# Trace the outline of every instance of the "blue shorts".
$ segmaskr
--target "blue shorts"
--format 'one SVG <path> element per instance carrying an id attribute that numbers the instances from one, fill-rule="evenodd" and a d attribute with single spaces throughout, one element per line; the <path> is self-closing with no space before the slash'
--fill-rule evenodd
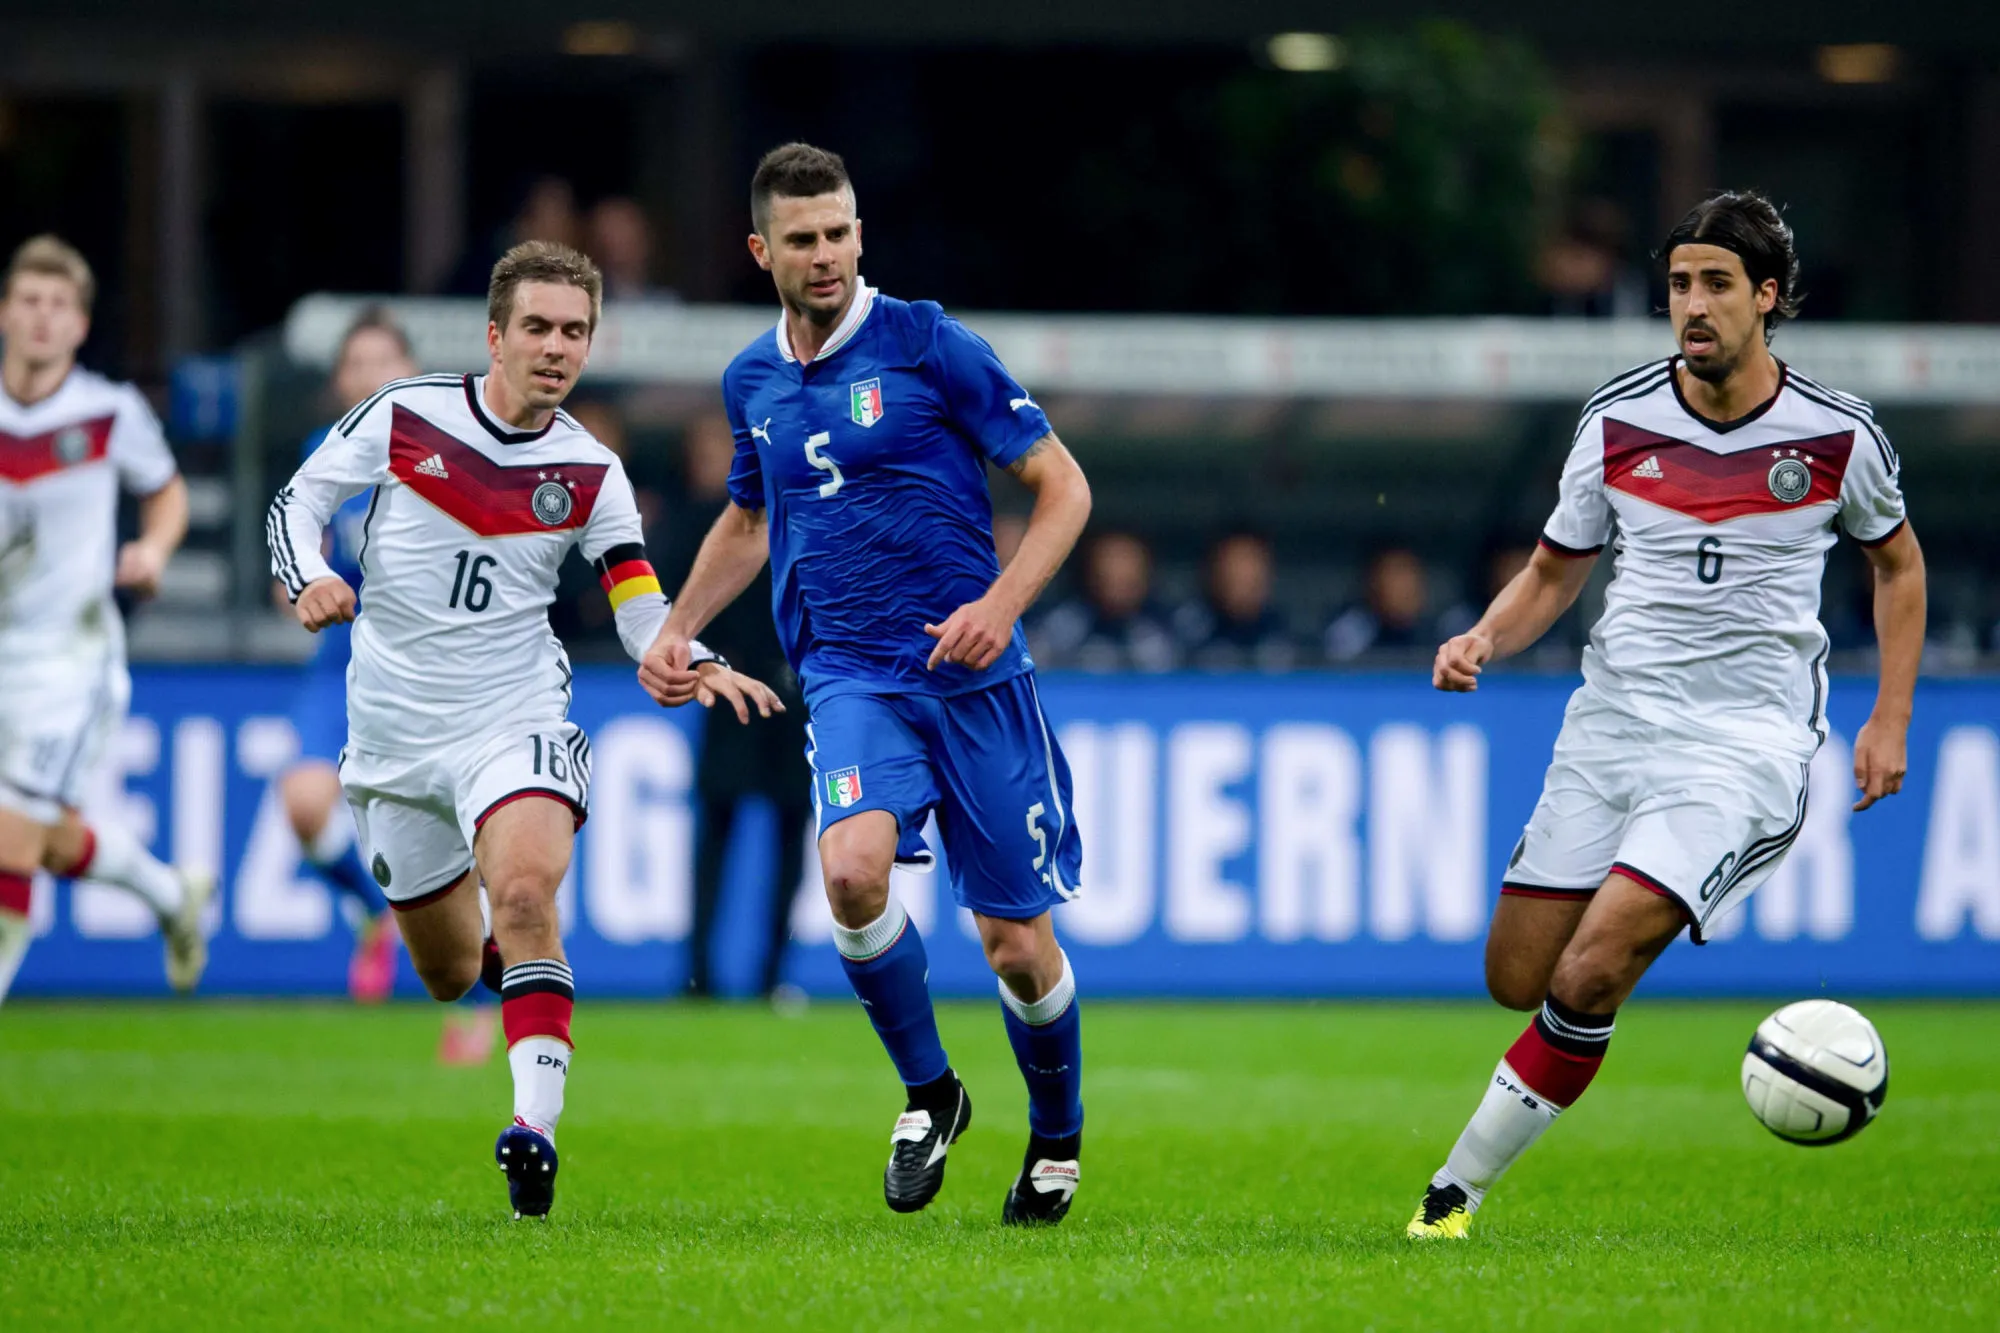
<path id="1" fill-rule="evenodd" d="M 901 836 L 898 859 L 907 861 L 921 844 L 920 832 L 930 811 L 937 813 L 956 902 L 986 916 L 1028 920 L 1077 895 L 1083 846 L 1072 816 L 1070 771 L 1041 710 L 1031 672 L 982 690 L 946 697 L 909 694 L 850 694 L 826 698 L 811 708 L 808 757 L 812 765 L 818 834 L 845 818 L 871 810 L 886 810 L 897 819 Z"/>
<path id="2" fill-rule="evenodd" d="M 344 664 L 339 670 L 313 665 L 303 675 L 291 718 L 301 744 L 297 762 L 320 761 L 336 765 L 348 737 Z"/>

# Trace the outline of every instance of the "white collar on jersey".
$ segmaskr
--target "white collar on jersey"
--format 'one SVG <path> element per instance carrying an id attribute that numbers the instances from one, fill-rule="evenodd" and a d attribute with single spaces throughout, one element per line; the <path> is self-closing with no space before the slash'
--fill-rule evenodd
<path id="1" fill-rule="evenodd" d="M 871 311 L 876 291 L 857 273 L 854 296 L 831 337 L 818 354 L 814 361 L 824 361 L 851 340 Z M 787 318 L 782 309 L 775 331 L 776 346 L 785 362 L 794 364 L 798 360 L 793 351 L 787 327 Z"/>

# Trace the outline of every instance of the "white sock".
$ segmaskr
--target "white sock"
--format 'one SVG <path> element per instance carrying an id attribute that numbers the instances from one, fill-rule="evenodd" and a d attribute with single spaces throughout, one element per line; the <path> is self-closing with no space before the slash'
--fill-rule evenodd
<path id="1" fill-rule="evenodd" d="M 0 1002 L 4 1000 L 32 941 L 34 933 L 30 918 L 6 911 L 0 911 Z"/>
<path id="2" fill-rule="evenodd" d="M 513 1076 L 515 1117 L 552 1140 L 563 1109 L 566 1079 L 573 1052 L 569 1045 L 552 1036 L 531 1036 L 514 1043 L 508 1053 Z"/>
<path id="3" fill-rule="evenodd" d="M 156 858 L 122 827 L 111 823 L 93 823 L 90 827 L 95 840 L 95 850 L 84 872 L 87 879 L 124 888 L 145 900 L 163 921 L 180 911 L 184 896 L 182 880 L 177 872 Z"/>
<path id="4" fill-rule="evenodd" d="M 337 803 L 329 812 L 318 833 L 302 849 L 307 859 L 316 866 L 332 865 L 354 844 L 356 832 L 351 811 L 344 803 Z"/>
<path id="5" fill-rule="evenodd" d="M 1486 1192 L 1539 1137 L 1562 1110 L 1526 1088 L 1503 1058 L 1478 1107 L 1453 1148 L 1444 1167 L 1433 1179 L 1433 1186 L 1458 1185 L 1468 1196 L 1468 1211 L 1475 1211 Z"/>

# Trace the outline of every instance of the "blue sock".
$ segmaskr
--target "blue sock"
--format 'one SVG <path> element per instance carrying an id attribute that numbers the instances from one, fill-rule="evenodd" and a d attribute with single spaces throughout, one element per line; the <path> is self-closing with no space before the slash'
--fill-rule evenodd
<path id="1" fill-rule="evenodd" d="M 389 909 L 386 898 L 362 859 L 354 828 L 343 809 L 335 809 L 310 844 L 303 849 L 307 864 L 335 891 L 352 899 L 369 918 Z"/>
<path id="2" fill-rule="evenodd" d="M 1007 1033 L 1028 1089 L 1030 1130 L 1037 1137 L 1056 1139 L 1079 1133 L 1082 1127 L 1080 1009 L 1073 975 L 1065 954 L 1061 978 L 1047 995 L 1032 1003 L 1019 1000 L 1002 981 L 999 987 Z"/>
<path id="3" fill-rule="evenodd" d="M 892 896 L 883 917 L 860 929 L 848 929 L 836 922 L 832 930 L 843 968 L 904 1083 L 912 1087 L 935 1081 L 949 1070 L 949 1062 L 939 1036 L 927 983 L 928 963 L 921 936 L 900 903 Z"/>

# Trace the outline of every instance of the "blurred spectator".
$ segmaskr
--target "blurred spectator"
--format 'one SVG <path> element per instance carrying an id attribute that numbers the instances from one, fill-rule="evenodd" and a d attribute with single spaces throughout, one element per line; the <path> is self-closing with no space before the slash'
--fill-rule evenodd
<path id="1" fill-rule="evenodd" d="M 767 998 L 780 988 L 793 894 L 803 875 L 805 841 L 812 814 L 812 773 L 805 759 L 807 713 L 795 678 L 778 641 L 771 611 L 772 590 L 768 568 L 703 631 L 700 639 L 739 669 L 770 684 L 785 704 L 785 713 L 743 725 L 726 706 L 709 710 L 695 778 L 700 811 L 696 832 L 693 917 L 687 990 L 696 996 L 712 994 L 711 938 L 718 913 L 725 855 L 737 818 L 748 798 L 762 797 L 774 807 L 775 833 L 765 919 L 768 945 L 759 988 Z M 682 449 L 684 488 L 681 500 L 649 536 L 650 555 L 664 587 L 672 593 L 684 582 L 704 535 L 728 502 L 727 483 L 736 445 L 727 419 L 718 413 L 697 419 L 687 428 Z"/>
<path id="2" fill-rule="evenodd" d="M 550 240 L 581 249 L 584 237 L 573 188 L 565 178 L 544 175 L 531 182 L 515 215 L 482 246 L 470 246 L 453 277 L 449 289 L 458 294 L 483 296 L 487 292 L 492 266 L 511 246 L 527 240 Z"/>
<path id="3" fill-rule="evenodd" d="M 1196 669 L 1284 671 L 1296 666 L 1299 653 L 1283 616 L 1272 604 L 1274 561 L 1270 541 L 1260 533 L 1241 531 L 1225 535 L 1212 545 L 1207 557 L 1205 601 L 1181 607 L 1172 620 L 1185 662 Z"/>
<path id="4" fill-rule="evenodd" d="M 1345 664 L 1365 655 L 1406 656 L 1435 649 L 1435 627 L 1426 616 L 1429 595 L 1426 571 L 1420 559 L 1406 548 L 1393 547 L 1378 552 L 1368 561 L 1364 601 L 1337 614 L 1323 635 L 1327 658 Z"/>
<path id="5" fill-rule="evenodd" d="M 1544 293 L 1544 313 L 1559 316 L 1642 318 L 1649 313 L 1649 294 L 1646 273 L 1625 258 L 1629 229 L 1622 209 L 1607 199 L 1589 199 L 1578 204 L 1564 228 L 1543 245 L 1535 261 L 1535 276 Z"/>
<path id="6" fill-rule="evenodd" d="M 626 196 L 613 196 L 601 200 L 589 211 L 587 253 L 599 266 L 604 276 L 604 296 L 607 301 L 677 299 L 673 290 L 655 285 L 651 269 L 654 249 L 650 222 L 640 204 Z"/>
<path id="7" fill-rule="evenodd" d="M 1063 601 L 1042 617 L 1030 646 L 1039 665 L 1105 672 L 1131 670 L 1153 672 L 1172 670 L 1178 663 L 1178 651 L 1164 618 L 1151 601 L 1152 557 L 1144 542 L 1128 532 L 1104 532 L 1090 541 L 1084 554 L 1081 596 Z"/>

